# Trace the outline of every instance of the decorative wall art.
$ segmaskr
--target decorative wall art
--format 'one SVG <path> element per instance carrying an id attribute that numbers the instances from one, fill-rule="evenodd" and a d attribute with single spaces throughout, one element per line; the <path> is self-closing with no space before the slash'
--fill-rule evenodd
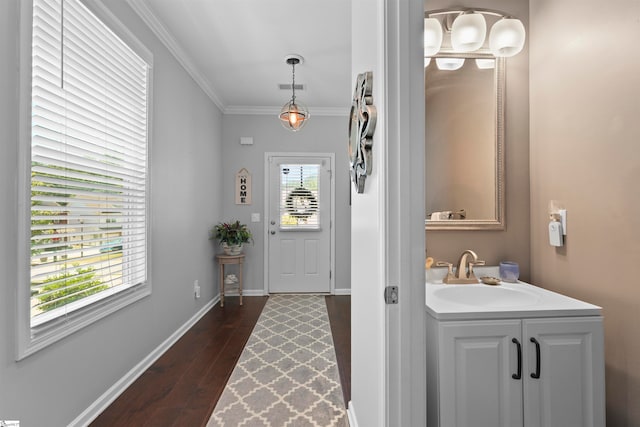
<path id="1" fill-rule="evenodd" d="M 373 89 L 373 72 L 368 72 L 358 74 L 351 107 L 349 126 L 349 145 L 350 175 L 357 193 L 364 193 L 366 177 L 372 173 L 372 154 L 373 136 L 376 127 L 377 113 L 376 108 L 373 104 L 372 87 Z"/>
<path id="2" fill-rule="evenodd" d="M 280 178 L 280 214 L 281 212 L 280 223 L 282 228 L 291 229 L 319 229 L 319 202 L 318 198 L 320 181 L 319 179 L 320 165 L 314 164 L 283 164 L 280 168 L 281 175 Z"/>
<path id="3" fill-rule="evenodd" d="M 238 205 L 250 205 L 252 201 L 251 175 L 246 168 L 242 168 L 236 175 L 235 186 L 235 203 Z"/>

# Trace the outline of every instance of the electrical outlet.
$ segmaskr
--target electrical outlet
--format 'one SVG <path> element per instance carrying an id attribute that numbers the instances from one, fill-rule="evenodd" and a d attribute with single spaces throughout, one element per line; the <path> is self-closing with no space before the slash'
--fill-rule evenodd
<path id="1" fill-rule="evenodd" d="M 200 281 L 196 280 L 194 282 L 194 294 L 196 299 L 200 298 L 200 289 L 199 282 Z"/>

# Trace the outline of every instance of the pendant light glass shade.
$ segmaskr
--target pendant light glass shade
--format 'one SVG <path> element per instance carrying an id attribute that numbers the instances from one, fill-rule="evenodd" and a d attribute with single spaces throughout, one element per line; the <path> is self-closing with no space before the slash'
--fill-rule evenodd
<path id="1" fill-rule="evenodd" d="M 486 35 L 486 22 L 484 16 L 479 13 L 473 12 L 459 15 L 454 21 L 451 30 L 451 41 L 453 49 L 458 52 L 469 52 L 477 50 L 483 45 Z"/>
<path id="2" fill-rule="evenodd" d="M 525 27 L 519 19 L 511 18 L 505 18 L 496 22 L 493 26 L 490 32 L 489 45 L 491 52 L 497 57 L 510 57 L 516 55 L 523 49 L 525 40 Z"/>
<path id="3" fill-rule="evenodd" d="M 442 27 L 438 19 L 434 18 L 424 18 L 424 56 L 430 57 L 438 53 L 441 47 L 443 39 L 443 32 Z"/>
<path id="4" fill-rule="evenodd" d="M 428 67 L 431 62 L 431 58 L 429 57 L 425 57 L 424 60 L 424 66 L 425 68 Z"/>
<path id="5" fill-rule="evenodd" d="M 285 59 L 286 63 L 292 66 L 292 99 L 284 105 L 280 111 L 279 118 L 283 127 L 294 132 L 300 130 L 306 123 L 310 116 L 309 112 L 305 105 L 296 101 L 295 86 L 295 65 L 300 64 L 303 59 L 300 55 L 288 55 Z"/>
<path id="6" fill-rule="evenodd" d="M 436 65 L 439 70 L 447 70 L 451 71 L 460 69 L 464 64 L 465 58 L 450 58 L 446 57 L 444 58 L 436 58 Z"/>
<path id="7" fill-rule="evenodd" d="M 282 107 L 279 117 L 283 126 L 287 129 L 294 131 L 300 130 L 306 123 L 309 117 L 309 113 L 306 106 L 292 99 Z"/>

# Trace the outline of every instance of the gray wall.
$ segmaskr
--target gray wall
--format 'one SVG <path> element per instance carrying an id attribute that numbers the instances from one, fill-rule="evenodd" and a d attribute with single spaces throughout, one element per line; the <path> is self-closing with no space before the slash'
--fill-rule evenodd
<path id="1" fill-rule="evenodd" d="M 16 329 L 14 302 L 16 286 L 28 286 L 16 283 L 17 214 L 18 104 L 18 73 L 29 73 L 18 69 L 18 0 L 2 0 L 0 4 L 0 133 L 2 144 L 0 159 L 0 306 L 0 419 L 18 419 L 25 426 L 66 426 L 124 375 L 158 346 L 217 294 L 212 286 L 214 279 L 212 260 L 215 248 L 208 239 L 207 230 L 222 217 L 221 148 L 222 117 L 220 112 L 123 0 L 105 2 L 113 12 L 154 54 L 153 119 L 151 154 L 152 189 L 151 194 L 151 269 L 152 295 L 58 342 L 19 362 L 15 362 L 14 334 Z M 192 282 L 198 278 L 202 286 L 202 298 L 194 300 Z"/>
<path id="2" fill-rule="evenodd" d="M 506 78 L 505 116 L 506 195 L 506 231 L 426 231 L 426 253 L 438 260 L 455 262 L 464 249 L 473 249 L 489 265 L 494 265 L 503 260 L 508 259 L 520 263 L 521 278 L 525 280 L 529 278 L 529 98 L 529 63 L 527 42 L 523 51 L 516 56 L 507 59 Z M 529 17 L 529 0 L 490 0 L 482 1 L 474 0 L 463 4 L 468 7 L 476 6 L 499 10 L 520 18 L 527 29 Z M 430 10 L 460 6 L 459 2 L 451 0 L 425 0 L 425 10 Z M 426 109 L 433 108 L 427 104 Z"/>
<path id="3" fill-rule="evenodd" d="M 313 110 L 309 109 L 312 117 L 302 130 L 295 132 L 288 131 L 280 125 L 277 115 L 224 115 L 223 122 L 222 172 L 223 190 L 220 202 L 223 207 L 224 221 L 237 219 L 249 225 L 255 240 L 255 245 L 245 245 L 246 259 L 244 273 L 244 289 L 257 292 L 264 290 L 264 226 L 265 222 L 264 203 L 264 156 L 266 152 L 319 153 L 335 153 L 335 232 L 336 238 L 335 251 L 335 289 L 350 289 L 350 218 L 348 161 L 347 149 L 348 117 L 313 116 Z M 235 205 L 235 175 L 241 168 L 246 168 L 252 176 L 252 205 Z M 240 137 L 253 137 L 254 145 L 240 145 Z M 260 213 L 260 223 L 251 223 L 251 213 Z"/>
<path id="4" fill-rule="evenodd" d="M 572 0 L 531 0 L 531 255 L 532 279 L 535 284 L 602 306 L 604 315 L 607 412 L 607 427 L 627 427 L 640 425 L 640 289 L 636 267 L 640 259 L 640 202 L 638 187 L 640 172 L 640 49 L 636 46 L 640 36 L 640 3 L 636 0 L 617 0 L 608 2 Z M 548 205 L 550 200 L 559 200 L 568 210 L 566 245 L 559 249 L 548 244 Z"/>

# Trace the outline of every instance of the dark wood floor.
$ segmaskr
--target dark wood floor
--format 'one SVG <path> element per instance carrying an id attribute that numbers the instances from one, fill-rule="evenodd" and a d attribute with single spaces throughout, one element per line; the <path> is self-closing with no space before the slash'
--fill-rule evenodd
<path id="1" fill-rule="evenodd" d="M 351 296 L 327 296 L 325 298 L 333 337 L 341 383 L 343 391 L 345 406 L 346 407 L 351 399 Z"/>
<path id="2" fill-rule="evenodd" d="M 205 426 L 266 302 L 269 297 L 245 297 L 243 307 L 238 306 L 238 298 L 226 298 L 224 309 L 217 305 L 204 316 L 120 396 L 92 423 L 91 427 L 110 426 L 147 426 L 151 427 L 176 426 L 194 427 Z M 327 296 L 326 300 L 346 404 L 350 399 L 350 296 Z"/>

